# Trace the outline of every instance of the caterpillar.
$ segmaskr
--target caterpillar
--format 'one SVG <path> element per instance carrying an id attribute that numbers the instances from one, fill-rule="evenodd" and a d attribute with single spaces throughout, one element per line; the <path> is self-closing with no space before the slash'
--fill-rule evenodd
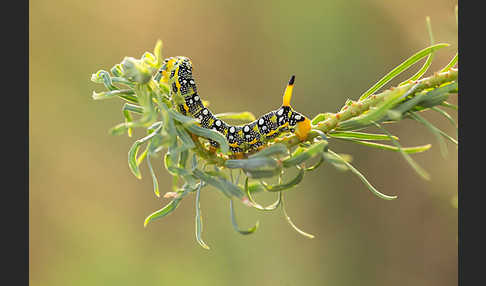
<path id="1" fill-rule="evenodd" d="M 191 116 L 199 121 L 201 127 L 215 130 L 221 134 L 226 138 L 232 157 L 241 158 L 246 154 L 254 152 L 264 148 L 271 141 L 281 135 L 287 133 L 294 133 L 301 141 L 305 140 L 311 128 L 310 120 L 302 114 L 295 111 L 290 105 L 295 78 L 294 74 L 292 75 L 284 91 L 282 106 L 275 110 L 268 112 L 252 122 L 244 125 L 237 126 L 228 124 L 222 120 L 215 117 L 211 111 L 205 107 L 197 91 L 197 87 L 192 74 L 192 63 L 190 59 L 186 57 L 179 56 L 165 59 L 156 76 L 162 82 L 168 84 L 173 99 L 175 94 L 184 100 L 176 104 L 178 111 L 184 115 Z M 210 145 L 214 148 L 218 148 L 218 143 L 209 139 Z"/>

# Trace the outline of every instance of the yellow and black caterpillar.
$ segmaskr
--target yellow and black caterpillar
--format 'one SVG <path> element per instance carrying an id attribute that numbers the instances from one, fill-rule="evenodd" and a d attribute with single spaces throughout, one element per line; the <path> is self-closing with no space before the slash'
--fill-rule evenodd
<path id="1" fill-rule="evenodd" d="M 192 74 L 192 64 L 189 58 L 179 56 L 165 59 L 162 66 L 158 72 L 158 76 L 161 82 L 167 83 L 169 85 L 172 97 L 176 94 L 183 98 L 183 102 L 176 105 L 178 111 L 184 115 L 189 115 L 200 121 L 200 126 L 218 131 L 221 134 L 225 136 L 233 156 L 240 157 L 244 154 L 264 148 L 268 142 L 282 134 L 287 133 L 294 133 L 301 140 L 305 140 L 311 127 L 310 120 L 306 117 L 292 109 L 290 105 L 295 76 L 291 77 L 284 93 L 282 106 L 276 110 L 269 112 L 252 122 L 241 126 L 233 126 L 215 117 L 209 109 L 205 107 L 197 91 L 197 87 Z M 210 140 L 211 146 L 218 147 L 218 143 L 214 141 Z"/>

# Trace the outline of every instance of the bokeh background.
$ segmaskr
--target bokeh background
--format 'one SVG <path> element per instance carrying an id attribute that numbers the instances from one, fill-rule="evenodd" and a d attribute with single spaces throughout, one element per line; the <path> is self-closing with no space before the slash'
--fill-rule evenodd
<path id="1" fill-rule="evenodd" d="M 398 153 L 377 150 L 342 142 L 330 142 L 336 152 L 353 154 L 353 162 L 381 192 L 400 195 L 396 201 L 384 201 L 371 194 L 356 176 L 326 166 L 308 176 L 298 187 L 287 194 L 287 211 L 298 227 L 317 236 L 310 240 L 295 232 L 286 222 L 281 211 L 262 213 L 237 203 L 236 210 L 240 227 L 248 227 L 260 219 L 260 228 L 251 236 L 240 236 L 231 226 L 228 201 L 220 192 L 207 188 L 201 197 L 204 226 L 203 238 L 212 248 L 208 252 L 195 242 L 194 196 L 187 196 L 173 214 L 143 227 L 143 221 L 147 215 L 166 204 L 169 200 L 155 197 L 146 164 L 142 164 L 143 180 L 137 180 L 127 166 L 127 152 L 136 137 L 110 136 L 106 130 L 123 120 L 120 100 L 92 101 L 91 92 L 104 90 L 103 86 L 90 81 L 91 74 L 101 69 L 108 70 L 126 56 L 140 57 L 145 51 L 152 51 L 157 39 L 164 40 L 163 56 L 185 55 L 192 59 L 199 91 L 216 112 L 250 110 L 257 116 L 279 106 L 286 82 L 291 74 L 296 74 L 293 107 L 311 117 L 320 112 L 336 112 L 348 98 L 355 99 L 385 74 L 415 52 L 430 45 L 424 18 L 430 16 L 436 41 L 452 44 L 437 53 L 429 74 L 447 64 L 457 50 L 457 32 L 454 8 L 457 2 L 449 0 L 407 1 L 352 0 L 294 1 L 125 1 L 92 1 L 32 0 L 30 4 L 30 167 L 30 237 L 30 284 L 34 286 L 49 285 L 425 285 L 457 285 L 457 237 L 458 219 L 454 199 L 457 194 L 457 148 L 448 142 L 448 157 L 442 157 L 435 137 L 423 126 L 408 120 L 389 128 L 407 146 L 433 143 L 432 150 L 413 156 L 433 176 L 431 181 L 423 181 Z M 455 128 L 438 114 L 430 112 L 424 116 L 450 135 L 455 135 Z M 171 182 L 160 161 L 153 160 L 162 192 L 170 191 Z M 256 199 L 266 204 L 273 201 L 274 197 L 261 194 Z M 418 69 L 419 65 L 396 80 L 395 84 Z"/>

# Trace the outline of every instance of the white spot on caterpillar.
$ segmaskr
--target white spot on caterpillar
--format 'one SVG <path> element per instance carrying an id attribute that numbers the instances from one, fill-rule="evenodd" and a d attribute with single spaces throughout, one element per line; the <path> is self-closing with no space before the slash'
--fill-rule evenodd
<path id="1" fill-rule="evenodd" d="M 265 119 L 261 118 L 258 123 L 260 124 L 258 125 L 263 125 L 264 124 L 264 120 Z"/>
<path id="2" fill-rule="evenodd" d="M 277 113 L 279 116 L 283 115 L 284 110 L 282 109 L 280 109 Z"/>
<path id="3" fill-rule="evenodd" d="M 296 120 L 300 120 L 301 119 L 301 115 L 296 115 L 295 118 Z"/>
<path id="4" fill-rule="evenodd" d="M 267 130 L 267 126 L 263 126 L 262 129 L 263 130 Z"/>
<path id="5" fill-rule="evenodd" d="M 194 95 L 194 100 L 197 101 L 199 100 L 199 96 L 197 94 L 195 97 Z"/>
<path id="6" fill-rule="evenodd" d="M 233 140 L 234 138 L 231 134 L 228 138 L 229 140 Z"/>
<path id="7" fill-rule="evenodd" d="M 249 126 L 245 126 L 243 130 L 245 132 L 249 132 L 250 129 Z"/>
<path id="8" fill-rule="evenodd" d="M 251 138 L 251 135 L 247 134 L 245 137 L 248 139 Z"/>
<path id="9" fill-rule="evenodd" d="M 208 115 L 208 113 L 209 113 L 207 109 L 205 109 L 202 111 L 203 115 Z"/>
<path id="10" fill-rule="evenodd" d="M 195 83 L 194 80 L 190 80 L 190 84 L 194 84 Z"/>
<path id="11" fill-rule="evenodd" d="M 235 127 L 233 126 L 229 129 L 230 133 L 234 133 L 235 131 Z"/>
<path id="12" fill-rule="evenodd" d="M 221 125 L 221 121 L 219 120 L 218 119 L 215 123 L 216 126 L 220 127 Z"/>
<path id="13" fill-rule="evenodd" d="M 186 84 L 187 82 L 188 81 L 184 79 L 183 82 L 183 84 Z"/>
<path id="14" fill-rule="evenodd" d="M 203 118 L 203 116 L 201 115 L 199 115 L 199 119 L 202 120 Z"/>
<path id="15" fill-rule="evenodd" d="M 191 98 L 189 101 L 189 104 L 193 104 L 193 100 Z"/>
<path id="16" fill-rule="evenodd" d="M 285 119 L 282 117 L 281 117 L 279 118 L 279 122 L 281 122 Z"/>

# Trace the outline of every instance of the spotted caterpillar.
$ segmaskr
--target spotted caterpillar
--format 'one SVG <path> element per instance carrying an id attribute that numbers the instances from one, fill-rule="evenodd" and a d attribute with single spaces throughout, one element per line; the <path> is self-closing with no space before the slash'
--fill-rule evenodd
<path id="1" fill-rule="evenodd" d="M 208 108 L 205 107 L 197 91 L 196 85 L 192 75 L 192 64 L 189 58 L 183 57 L 172 57 L 164 60 L 163 64 L 158 73 L 158 77 L 160 81 L 169 85 L 172 99 L 175 93 L 183 98 L 182 102 L 176 104 L 178 111 L 184 115 L 192 116 L 199 121 L 200 126 L 218 131 L 221 134 L 225 136 L 232 156 L 241 158 L 246 154 L 259 150 L 265 147 L 268 142 L 282 134 L 287 133 L 294 133 L 301 140 L 305 140 L 310 129 L 310 120 L 303 115 L 293 110 L 290 104 L 295 76 L 292 76 L 289 81 L 284 93 L 282 106 L 276 110 L 268 112 L 253 122 L 240 126 L 233 126 L 215 117 Z M 218 147 L 218 143 L 214 141 L 210 140 L 210 144 L 214 148 Z"/>

